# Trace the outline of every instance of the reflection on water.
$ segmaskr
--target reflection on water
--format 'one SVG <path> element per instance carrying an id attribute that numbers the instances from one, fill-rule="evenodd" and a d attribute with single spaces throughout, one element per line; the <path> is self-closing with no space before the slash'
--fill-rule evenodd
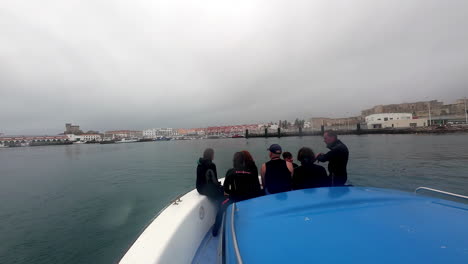
<path id="1" fill-rule="evenodd" d="M 327 152 L 321 137 L 305 137 L 301 138 L 270 138 L 179 141 L 100 145 L 96 144 L 85 144 L 66 146 L 48 146 L 29 148 L 0 149 L 0 236 L 2 240 L 0 247 L 0 263 L 114 263 L 119 259 L 141 230 L 164 205 L 180 193 L 194 188 L 196 164 L 198 158 L 206 147 L 214 148 L 219 177 L 224 177 L 225 172 L 232 166 L 232 155 L 237 151 L 245 149 L 252 153 L 258 166 L 268 160 L 267 147 L 273 143 L 280 143 L 284 151 L 291 151 L 295 157 L 300 147 L 305 146 L 312 147 L 315 152 Z M 452 135 L 379 135 L 343 136 L 342 140 L 350 148 L 349 181 L 352 185 L 390 188 L 412 191 L 421 185 L 467 195 L 468 191 L 468 134 Z M 288 194 L 281 194 L 278 199 L 285 198 Z M 315 190 L 303 190 L 310 193 Z M 335 193 L 329 195 L 345 195 Z"/>

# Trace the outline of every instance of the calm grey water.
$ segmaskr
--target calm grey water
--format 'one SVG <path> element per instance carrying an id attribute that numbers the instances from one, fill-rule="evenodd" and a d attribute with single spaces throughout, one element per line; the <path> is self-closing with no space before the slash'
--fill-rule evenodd
<path id="1" fill-rule="evenodd" d="M 291 151 L 295 155 L 301 146 L 310 146 L 317 152 L 326 152 L 325 146 L 320 137 L 303 137 L 305 138 L 232 139 L 156 142 L 103 145 L 79 145 L 0 149 L 0 263 L 116 263 L 141 231 L 170 200 L 179 194 L 194 189 L 196 161 L 205 147 L 213 147 L 220 177 L 230 167 L 233 153 L 245 149 L 252 153 L 258 165 L 267 160 L 266 147 L 273 143 L 281 144 L 284 150 Z M 412 191 L 419 186 L 428 186 L 468 195 L 468 134 L 451 135 L 383 135 L 343 136 L 342 141 L 350 147 L 349 182 L 355 185 L 391 188 Z"/>

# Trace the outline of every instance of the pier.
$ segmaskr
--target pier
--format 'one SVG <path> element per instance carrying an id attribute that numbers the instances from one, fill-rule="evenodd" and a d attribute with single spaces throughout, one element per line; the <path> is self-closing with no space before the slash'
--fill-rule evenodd
<path id="1" fill-rule="evenodd" d="M 435 134 L 458 133 L 468 133 L 468 126 L 454 126 L 450 127 L 442 126 L 422 127 L 412 128 L 393 128 L 367 129 L 361 129 L 358 123 L 357 129 L 349 130 L 335 130 L 338 134 L 343 135 L 357 135 L 380 134 Z M 275 131 L 273 131 L 266 129 L 261 133 L 252 133 L 248 130 L 245 131 L 245 138 L 262 138 L 277 137 L 275 138 L 284 137 L 311 136 L 322 136 L 327 129 L 326 127 L 322 126 L 320 130 L 310 131 L 303 131 L 298 129 L 297 131 L 283 131 L 279 128 Z"/>

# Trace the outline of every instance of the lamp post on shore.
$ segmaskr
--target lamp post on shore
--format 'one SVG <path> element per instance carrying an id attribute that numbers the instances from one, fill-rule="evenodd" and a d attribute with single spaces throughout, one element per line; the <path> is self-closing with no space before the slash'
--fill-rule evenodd
<path id="1" fill-rule="evenodd" d="M 465 124 L 468 124 L 468 115 L 466 103 L 466 97 L 464 98 L 465 112 Z"/>
<path id="2" fill-rule="evenodd" d="M 428 101 L 428 108 L 429 122 L 429 126 L 433 125 L 432 124 L 431 112 L 430 105 L 430 101 Z"/>
<path id="3" fill-rule="evenodd" d="M 346 112 L 347 116 L 346 119 L 347 127 L 348 132 L 349 130 L 349 112 Z"/>

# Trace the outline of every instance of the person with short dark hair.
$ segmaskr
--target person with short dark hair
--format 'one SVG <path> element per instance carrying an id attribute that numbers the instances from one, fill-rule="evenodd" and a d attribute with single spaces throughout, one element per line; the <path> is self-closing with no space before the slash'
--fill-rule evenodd
<path id="1" fill-rule="evenodd" d="M 325 169 L 321 166 L 314 164 L 315 160 L 315 156 L 313 150 L 307 147 L 302 147 L 299 151 L 297 156 L 299 161 L 301 162 L 301 166 L 294 169 L 293 183 L 292 184 L 294 190 L 330 186 L 331 182 L 329 178 Z"/>
<path id="2" fill-rule="evenodd" d="M 197 173 L 196 186 L 197 190 L 200 194 L 205 195 L 213 199 L 221 199 L 224 197 L 222 187 L 218 181 L 216 165 L 213 163 L 214 157 L 214 150 L 210 148 L 206 148 L 204 152 L 202 157 L 198 160 Z"/>
<path id="3" fill-rule="evenodd" d="M 270 160 L 262 165 L 261 170 L 261 175 L 263 187 L 266 194 L 272 194 L 289 191 L 291 190 L 292 175 L 294 170 L 292 164 L 281 159 L 282 147 L 277 144 L 273 144 L 268 148 Z"/>
<path id="4" fill-rule="evenodd" d="M 325 154 L 321 153 L 317 154 L 316 159 L 321 162 L 328 162 L 328 171 L 332 181 L 332 186 L 342 186 L 346 183 L 347 179 L 347 166 L 349 155 L 349 151 L 346 145 L 338 139 L 338 135 L 333 131 L 326 131 L 324 134 L 324 141 L 330 150 L 330 151 Z"/>
<path id="5" fill-rule="evenodd" d="M 292 162 L 294 161 L 293 156 L 290 152 L 284 152 L 282 155 L 283 159 L 288 162 L 292 163 L 294 169 L 298 167 L 299 167 L 296 163 Z"/>

